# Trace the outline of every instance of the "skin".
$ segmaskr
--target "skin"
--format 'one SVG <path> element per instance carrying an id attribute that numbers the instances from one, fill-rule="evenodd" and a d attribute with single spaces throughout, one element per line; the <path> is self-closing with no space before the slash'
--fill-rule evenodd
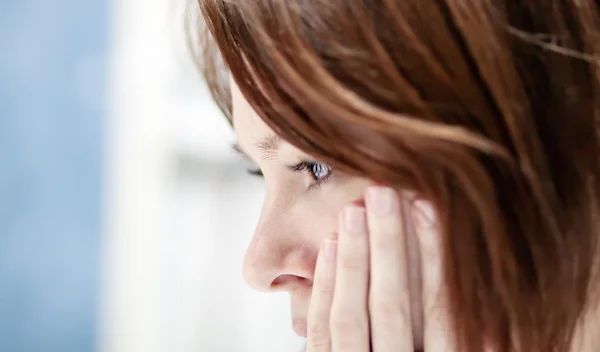
<path id="1" fill-rule="evenodd" d="M 424 348 L 428 352 L 453 351 L 450 338 L 441 285 L 440 251 L 433 208 L 425 201 L 405 194 L 401 196 L 391 189 L 375 185 L 369 180 L 342 174 L 333 170 L 327 179 L 316 187 L 314 175 L 306 170 L 290 170 L 297 164 L 314 159 L 276 136 L 252 109 L 233 81 L 232 85 L 233 121 L 238 149 L 261 170 L 265 180 L 266 192 L 260 218 L 244 261 L 244 278 L 254 289 L 265 292 L 286 291 L 291 297 L 293 327 L 297 334 L 307 337 L 307 351 L 378 351 L 393 351 L 410 352 Z"/>

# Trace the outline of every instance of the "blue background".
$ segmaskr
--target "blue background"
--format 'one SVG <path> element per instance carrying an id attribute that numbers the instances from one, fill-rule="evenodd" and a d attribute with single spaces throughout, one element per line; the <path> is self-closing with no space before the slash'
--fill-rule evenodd
<path id="1" fill-rule="evenodd" d="M 0 351 L 82 352 L 95 350 L 95 339 L 99 277 L 98 273 L 101 213 L 102 146 L 105 108 L 106 41 L 108 5 L 100 0 L 0 0 Z"/>

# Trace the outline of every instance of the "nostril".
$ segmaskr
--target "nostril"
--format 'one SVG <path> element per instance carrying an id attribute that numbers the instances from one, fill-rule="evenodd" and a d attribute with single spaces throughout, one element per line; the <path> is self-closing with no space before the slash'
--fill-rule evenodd
<path id="1" fill-rule="evenodd" d="M 283 275 L 281 275 L 276 278 L 271 284 L 271 288 L 276 289 L 280 289 L 284 287 L 289 286 L 293 284 L 302 284 L 309 281 L 308 279 L 299 276 L 287 274 Z"/>
<path id="2" fill-rule="evenodd" d="M 275 280 L 274 279 L 271 285 L 274 289 L 275 288 L 287 285 L 297 280 L 298 278 L 294 275 L 284 274 L 286 275 L 282 275 L 278 276 Z"/>
<path id="3" fill-rule="evenodd" d="M 351 202 L 351 204 L 361 207 L 365 207 L 365 203 L 364 199 L 360 198 L 362 199 L 358 199 Z"/>

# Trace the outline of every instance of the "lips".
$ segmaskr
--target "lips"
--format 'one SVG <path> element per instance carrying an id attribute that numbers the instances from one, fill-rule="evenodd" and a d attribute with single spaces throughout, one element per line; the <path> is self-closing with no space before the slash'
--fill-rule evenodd
<path id="1" fill-rule="evenodd" d="M 294 318 L 292 322 L 292 326 L 294 331 L 298 336 L 303 337 L 307 337 L 307 326 L 306 319 L 298 318 Z"/>

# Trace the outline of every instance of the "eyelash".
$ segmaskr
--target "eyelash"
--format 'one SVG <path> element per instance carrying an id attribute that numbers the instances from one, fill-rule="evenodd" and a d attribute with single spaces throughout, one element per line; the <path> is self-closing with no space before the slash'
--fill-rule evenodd
<path id="1" fill-rule="evenodd" d="M 294 171 L 298 172 L 307 171 L 312 178 L 314 182 L 308 187 L 308 190 L 312 190 L 319 187 L 328 180 L 331 175 L 332 169 L 331 167 L 325 164 L 314 162 L 302 162 L 290 168 Z M 326 173 L 322 176 L 317 175 L 318 174 Z"/>
<path id="2" fill-rule="evenodd" d="M 329 179 L 333 170 L 330 166 L 320 163 L 308 161 L 304 161 L 296 165 L 289 167 L 289 169 L 295 172 L 308 172 L 312 178 L 314 182 L 308 187 L 308 190 L 312 190 L 319 187 Z M 257 176 L 263 176 L 262 171 L 259 169 L 249 170 L 248 171 L 249 174 Z M 324 173 L 326 174 L 319 176 L 319 174 L 323 174 Z"/>

